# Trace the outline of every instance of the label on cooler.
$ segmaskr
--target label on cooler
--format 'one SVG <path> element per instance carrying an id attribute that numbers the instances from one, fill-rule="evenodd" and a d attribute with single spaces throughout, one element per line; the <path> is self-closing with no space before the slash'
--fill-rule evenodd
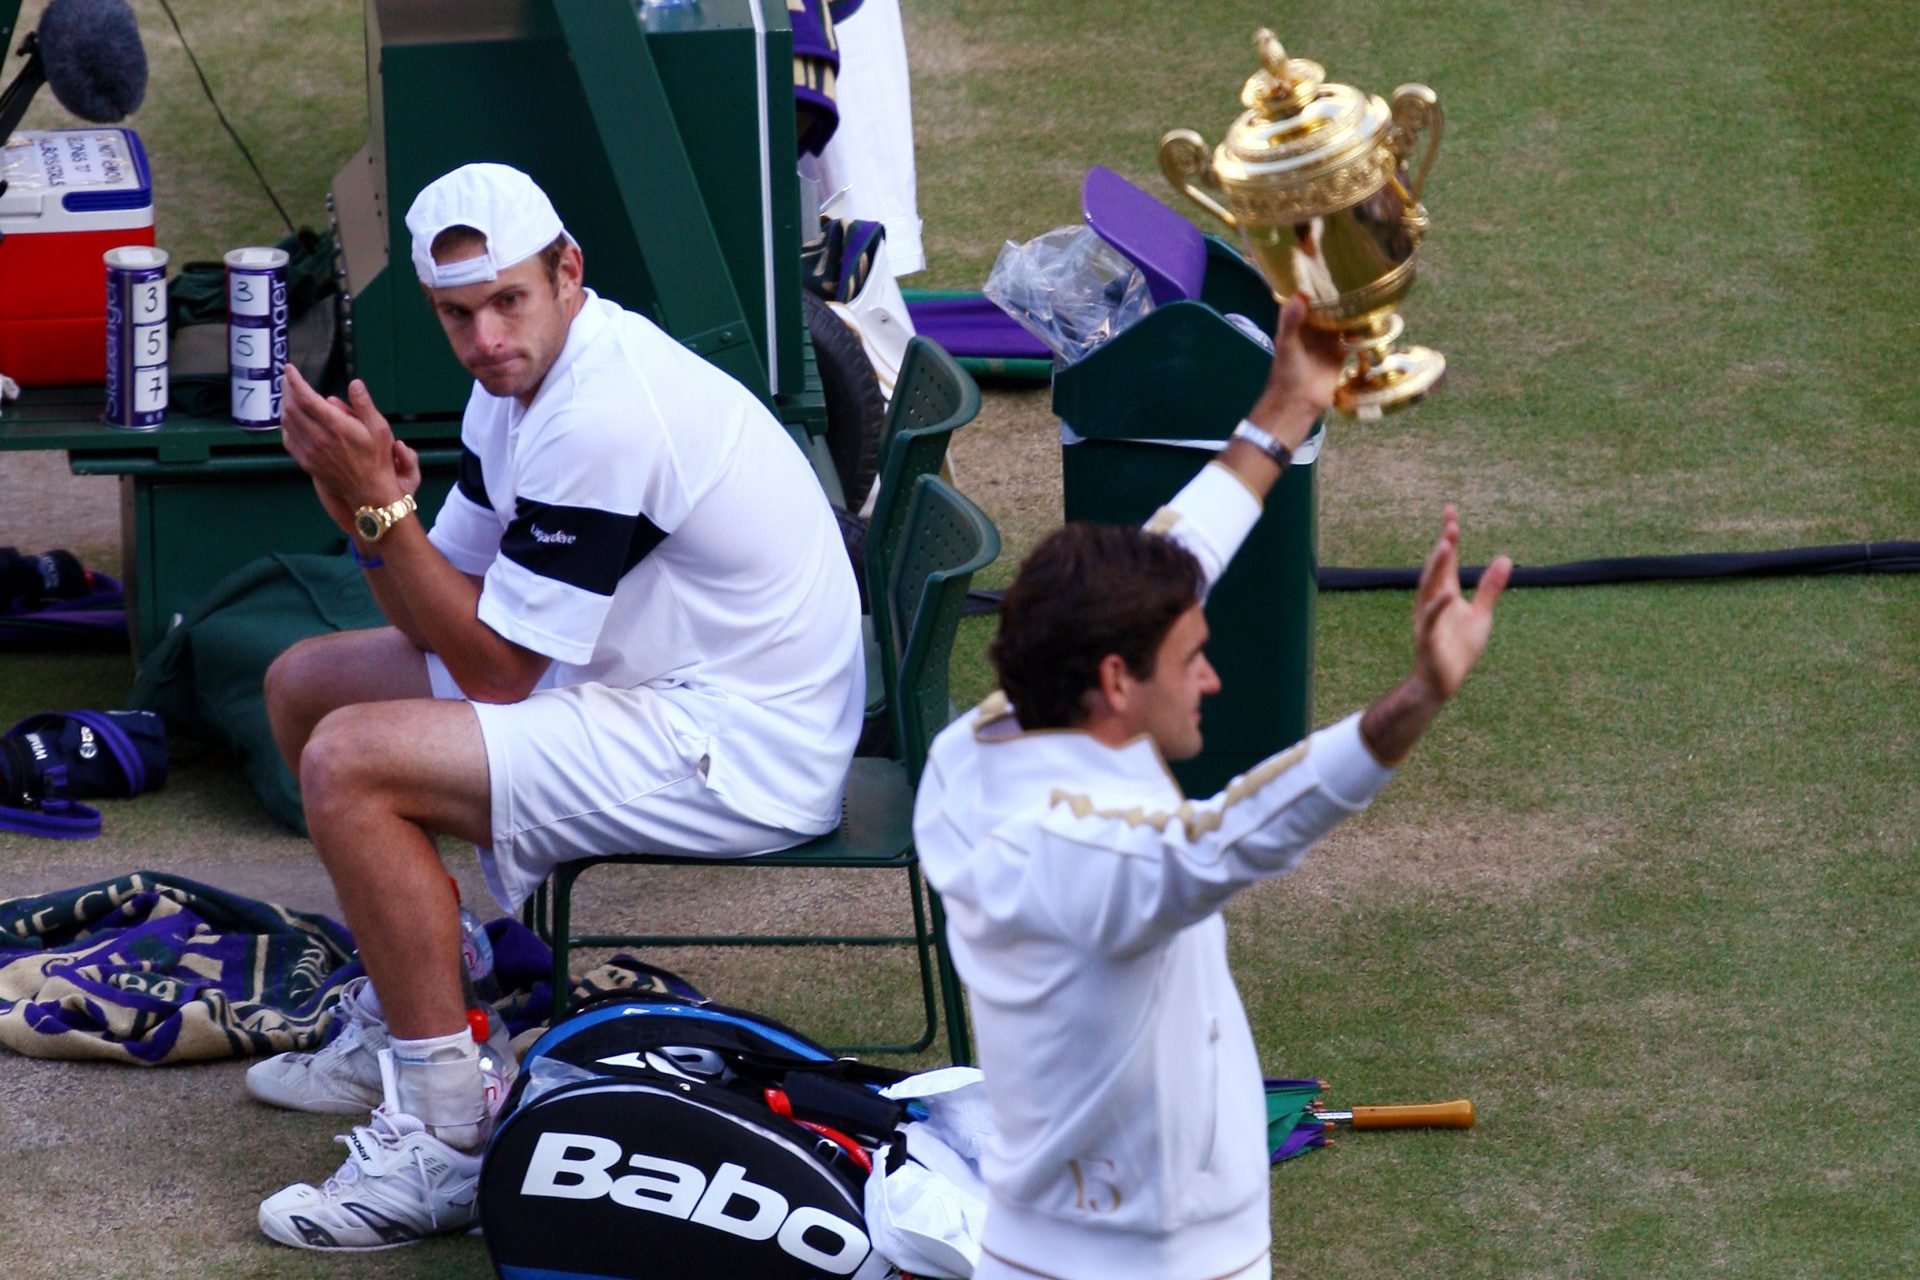
<path id="1" fill-rule="evenodd" d="M 52 190 L 81 187 L 132 187 L 140 184 L 140 175 L 125 132 L 117 129 L 97 132 L 74 130 L 49 131 L 16 135 L 21 141 L 0 151 L 0 177 L 4 177 L 10 190 L 18 195 L 38 189 Z"/>

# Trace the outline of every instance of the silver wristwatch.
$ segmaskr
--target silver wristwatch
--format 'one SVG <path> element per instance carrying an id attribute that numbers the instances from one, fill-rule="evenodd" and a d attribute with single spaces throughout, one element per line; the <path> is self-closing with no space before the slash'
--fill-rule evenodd
<path id="1" fill-rule="evenodd" d="M 1251 443 L 1283 469 L 1289 465 L 1292 451 L 1284 446 L 1269 432 L 1249 420 L 1243 419 L 1232 432 L 1232 437 Z"/>

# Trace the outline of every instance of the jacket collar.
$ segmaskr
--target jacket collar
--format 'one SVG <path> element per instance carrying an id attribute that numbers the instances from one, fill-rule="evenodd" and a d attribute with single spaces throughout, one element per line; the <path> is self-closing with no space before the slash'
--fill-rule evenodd
<path id="1" fill-rule="evenodd" d="M 996 797 L 996 805 L 1046 804 L 1057 790 L 1085 796 L 1100 805 L 1178 802 L 1185 796 L 1152 739 L 1145 733 L 1114 747 L 1078 729 L 1023 730 L 1004 694 L 996 691 L 971 712 L 973 736 L 980 748 L 977 758 L 982 792 Z"/>

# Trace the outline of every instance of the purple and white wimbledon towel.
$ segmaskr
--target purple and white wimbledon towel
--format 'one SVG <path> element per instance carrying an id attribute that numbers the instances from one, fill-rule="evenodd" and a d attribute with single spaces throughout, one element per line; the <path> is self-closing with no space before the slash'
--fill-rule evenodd
<path id="1" fill-rule="evenodd" d="M 158 1065 L 313 1049 L 324 1042 L 332 1028 L 338 988 L 360 971 L 346 927 L 322 915 L 295 912 L 162 872 L 140 871 L 77 888 L 0 902 L 0 1046 L 29 1056 Z"/>

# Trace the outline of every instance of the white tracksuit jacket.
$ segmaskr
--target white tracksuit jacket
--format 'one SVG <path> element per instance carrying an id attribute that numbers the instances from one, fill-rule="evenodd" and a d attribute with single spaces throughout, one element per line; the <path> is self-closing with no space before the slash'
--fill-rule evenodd
<path id="1" fill-rule="evenodd" d="M 954 960 L 970 991 L 980 1060 L 997 1130 L 981 1161 L 991 1196 L 982 1245 L 987 1253 L 1043 1276 L 1077 1280 L 1200 1279 L 1231 1274 L 1264 1258 L 1269 1248 L 1268 1167 L 1261 1067 L 1227 961 L 1222 905 L 1248 883 L 1292 869 L 1321 834 L 1364 805 L 1389 776 L 1359 740 L 1357 714 L 1254 768 L 1205 803 L 1186 802 L 1151 739 L 1110 747 L 1081 731 L 1022 731 L 1004 698 L 996 694 L 939 735 L 920 786 L 913 829 L 926 876 L 944 898 Z M 1258 517 L 1259 504 L 1230 472 L 1210 465 L 1150 524 L 1192 549 L 1214 581 Z"/>

